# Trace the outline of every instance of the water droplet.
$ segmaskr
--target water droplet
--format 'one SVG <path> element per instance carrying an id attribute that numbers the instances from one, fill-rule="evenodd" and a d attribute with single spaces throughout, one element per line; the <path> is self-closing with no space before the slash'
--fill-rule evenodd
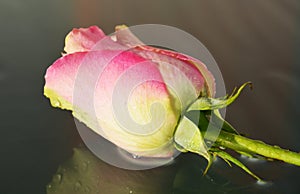
<path id="1" fill-rule="evenodd" d="M 209 141 L 206 141 L 207 146 L 208 145 L 212 145 L 212 142 L 208 140 Z"/>
<path id="2" fill-rule="evenodd" d="M 80 190 L 81 186 L 81 182 L 77 181 L 74 186 L 74 190 L 76 191 Z"/>
<path id="3" fill-rule="evenodd" d="M 51 189 L 52 187 L 51 183 L 50 185 L 49 183 L 47 186 L 48 189 Z"/>
<path id="4" fill-rule="evenodd" d="M 62 179 L 62 175 L 60 174 L 56 174 L 53 179 L 55 181 L 53 182 L 61 183 Z"/>
<path id="5" fill-rule="evenodd" d="M 246 156 L 244 155 L 239 156 L 241 157 L 241 159 L 247 160 L 248 162 L 259 163 L 263 163 L 267 161 L 259 158 Z"/>
<path id="6" fill-rule="evenodd" d="M 130 192 L 130 194 L 134 192 L 131 190 L 130 190 L 129 194 Z"/>
<path id="7" fill-rule="evenodd" d="M 135 159 L 137 159 L 141 157 L 135 154 L 132 154 L 132 157 Z"/>
<path id="8" fill-rule="evenodd" d="M 56 98 L 52 98 L 54 99 L 51 99 L 51 102 L 52 106 L 56 107 L 60 107 L 61 106 L 61 102 Z"/>

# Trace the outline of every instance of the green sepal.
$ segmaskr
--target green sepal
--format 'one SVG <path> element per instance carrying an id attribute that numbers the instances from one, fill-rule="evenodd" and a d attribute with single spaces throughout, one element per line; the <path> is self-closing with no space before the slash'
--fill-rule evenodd
<path id="1" fill-rule="evenodd" d="M 212 162 L 212 157 L 210 153 L 209 154 L 208 149 L 204 141 L 204 139 L 197 125 L 195 124 L 185 116 L 183 116 L 180 121 L 177 127 L 175 132 L 174 139 L 175 146 L 179 151 L 184 152 L 191 152 L 196 153 L 204 157 L 208 162 L 207 168 L 206 168 L 205 172 L 208 172 L 207 171 L 210 166 Z"/>
<path id="2" fill-rule="evenodd" d="M 216 156 L 215 155 L 210 153 L 211 152 L 207 152 L 209 153 L 209 157 L 208 161 L 207 159 L 208 163 L 203 173 L 203 175 L 206 175 L 213 162 L 214 160 L 215 162 Z"/>
<path id="3" fill-rule="evenodd" d="M 203 136 L 206 132 L 209 124 L 208 116 L 210 116 L 210 113 L 209 113 L 205 111 L 199 111 L 200 113 L 199 121 L 198 123 L 198 127 L 200 130 L 200 131 L 202 134 Z"/>
<path id="4" fill-rule="evenodd" d="M 233 93 L 229 96 L 227 96 L 219 98 L 215 98 L 201 97 L 194 102 L 187 110 L 188 113 L 188 111 L 197 110 L 214 110 L 224 108 L 226 107 L 236 100 L 236 99 L 240 94 L 243 89 L 244 89 L 248 84 L 251 88 L 252 84 L 251 82 L 247 82 L 243 84 L 238 90 L 234 89 Z"/>
<path id="5" fill-rule="evenodd" d="M 218 149 L 214 151 L 215 154 L 221 158 L 227 163 L 231 166 L 230 162 L 234 163 L 236 165 L 241 168 L 250 175 L 259 181 L 262 181 L 262 179 L 260 178 L 252 172 L 241 162 L 240 161 L 229 154 L 226 152 Z"/>
<path id="6" fill-rule="evenodd" d="M 214 114 L 215 117 L 214 118 L 217 122 L 218 123 L 222 123 L 222 130 L 232 133 L 237 134 L 239 134 L 235 128 L 228 122 L 222 117 L 219 111 L 220 110 L 214 110 L 213 109 L 212 114 Z"/>
<path id="7" fill-rule="evenodd" d="M 210 111 L 200 111 L 200 116 L 198 126 L 203 134 L 205 133 L 207 129 L 210 122 L 216 127 L 218 127 L 227 132 L 235 134 L 239 134 L 235 128 L 221 116 L 219 110 L 214 110 Z"/>

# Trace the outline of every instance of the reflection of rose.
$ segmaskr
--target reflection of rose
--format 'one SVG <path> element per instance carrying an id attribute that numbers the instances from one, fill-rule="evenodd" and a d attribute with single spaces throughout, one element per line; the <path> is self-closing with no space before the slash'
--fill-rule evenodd
<path id="1" fill-rule="evenodd" d="M 45 77 L 46 81 L 44 92 L 51 102 L 52 106 L 73 111 L 73 115 L 93 130 L 115 144 L 131 153 L 146 156 L 171 156 L 174 149 L 173 144 L 173 135 L 179 119 L 189 104 L 195 101 L 200 95 L 212 97 L 215 91 L 214 78 L 203 63 L 191 57 L 175 52 L 143 45 L 125 26 L 119 26 L 114 36 L 106 36 L 96 25 L 88 28 L 73 29 L 66 37 L 65 54 L 51 65 L 48 69 Z M 78 80 L 78 72 L 83 68 L 87 71 L 83 80 Z M 97 76 L 97 80 L 94 86 L 84 79 Z M 94 102 L 84 102 L 86 95 L 93 95 Z M 83 87 L 92 87 L 93 93 L 88 94 Z M 103 69 L 100 74 L 95 75 L 97 67 Z M 74 97 L 74 89 L 80 92 L 80 96 Z M 93 104 L 94 112 L 88 108 L 88 104 Z M 83 85 L 77 84 L 79 82 L 84 83 Z M 125 112 L 122 108 L 124 104 Z M 126 117 L 127 112 L 130 117 Z"/>

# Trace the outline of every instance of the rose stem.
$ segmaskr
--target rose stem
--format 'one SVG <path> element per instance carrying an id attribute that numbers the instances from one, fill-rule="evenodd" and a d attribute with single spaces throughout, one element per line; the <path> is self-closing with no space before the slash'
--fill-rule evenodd
<path id="1" fill-rule="evenodd" d="M 231 149 L 235 151 L 238 151 L 251 154 L 256 154 L 269 158 L 284 161 L 284 162 L 300 166 L 300 153 L 293 152 L 285 149 L 283 149 L 277 146 L 273 146 L 265 144 L 264 142 L 247 138 L 243 136 L 231 133 L 229 133 L 223 130 L 222 129 L 215 143 L 215 145 Z M 208 140 L 210 140 L 211 135 L 208 134 L 208 135 L 204 137 Z"/>

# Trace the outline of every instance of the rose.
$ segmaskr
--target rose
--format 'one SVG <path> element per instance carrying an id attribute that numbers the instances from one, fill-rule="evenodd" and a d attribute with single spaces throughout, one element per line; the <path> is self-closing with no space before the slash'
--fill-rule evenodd
<path id="1" fill-rule="evenodd" d="M 262 156 L 266 158 L 276 159 L 300 166 L 300 154 L 274 146 L 239 135 L 231 125 L 223 120 L 218 110 L 229 105 L 237 98 L 244 87 L 251 84 L 250 81 L 244 84 L 231 95 L 220 98 L 214 98 L 215 88 L 214 78 L 203 63 L 198 60 L 183 54 L 168 50 L 156 48 L 145 45 L 131 33 L 126 26 L 117 26 L 115 35 L 107 36 L 96 25 L 88 28 L 75 29 L 66 36 L 65 54 L 48 68 L 45 77 L 46 81 L 44 93 L 50 100 L 54 107 L 71 110 L 74 116 L 85 124 L 95 132 L 116 145 L 132 154 L 149 157 L 171 157 L 176 149 L 184 152 L 188 151 L 203 155 L 208 161 L 207 171 L 215 156 L 221 157 L 228 163 L 234 163 L 258 180 L 262 180 L 239 161 L 228 153 L 227 148 L 250 157 Z M 192 111 L 199 114 L 196 122 L 188 116 Z"/>
<path id="2" fill-rule="evenodd" d="M 215 90 L 214 78 L 202 62 L 194 58 L 173 51 L 146 46 L 132 34 L 126 26 L 117 26 L 115 36 L 106 36 L 96 25 L 88 28 L 73 29 L 67 36 L 63 56 L 53 63 L 47 70 L 45 77 L 46 82 L 44 90 L 44 94 L 49 98 L 53 106 L 72 111 L 74 116 L 84 123 L 94 131 L 128 152 L 142 156 L 148 156 L 163 157 L 170 156 L 174 153 L 173 135 L 179 120 L 188 106 L 200 96 L 213 97 Z"/>

